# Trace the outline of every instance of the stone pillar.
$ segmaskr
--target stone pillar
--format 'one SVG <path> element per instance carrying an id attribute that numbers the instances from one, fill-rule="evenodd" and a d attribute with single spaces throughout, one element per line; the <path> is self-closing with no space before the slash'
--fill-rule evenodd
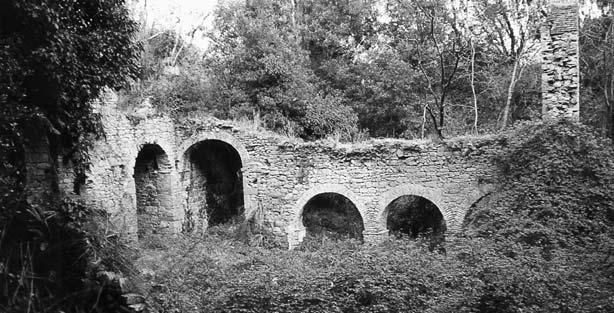
<path id="1" fill-rule="evenodd" d="M 542 55 L 542 111 L 544 119 L 553 119 L 566 118 L 574 120 L 579 120 L 579 34 L 578 15 L 579 9 L 578 0 L 548 0 L 547 19 L 541 29 Z"/>

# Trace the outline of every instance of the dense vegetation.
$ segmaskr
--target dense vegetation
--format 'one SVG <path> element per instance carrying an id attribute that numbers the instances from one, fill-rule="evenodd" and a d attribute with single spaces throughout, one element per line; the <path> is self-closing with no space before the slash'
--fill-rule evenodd
<path id="1" fill-rule="evenodd" d="M 25 187 L 25 148 L 44 142 L 50 142 L 52 158 L 61 156 L 75 166 L 75 175 L 79 184 L 86 165 L 85 149 L 91 137 L 99 133 L 98 120 L 89 104 L 104 87 L 117 87 L 123 85 L 126 77 L 136 73 L 138 50 L 132 36 L 137 29 L 122 1 L 16 1 L 0 1 L 0 154 L 0 311 L 5 312 L 78 312 L 119 309 L 119 293 L 96 276 L 96 272 L 111 269 L 126 272 L 125 264 L 114 249 L 119 246 L 117 238 L 106 236 L 106 229 L 100 229 L 99 225 L 105 225 L 106 214 L 92 211 L 73 201 L 57 198 L 57 185 L 49 186 L 49 194 L 35 203 L 28 203 Z M 50 176 L 55 174 L 52 166 Z"/>
<path id="2" fill-rule="evenodd" d="M 498 156 L 507 177 L 500 188 L 476 203 L 466 218 L 466 225 L 460 236 L 446 238 L 445 249 L 431 250 L 429 239 L 390 239 L 378 245 L 361 245 L 357 240 L 337 241 L 332 240 L 308 241 L 294 251 L 270 248 L 271 240 L 253 241 L 253 229 L 244 224 L 218 226 L 210 230 L 202 240 L 187 237 L 177 243 L 145 242 L 138 265 L 145 270 L 144 283 L 148 289 L 151 305 L 164 311 L 206 312 L 611 312 L 614 308 L 614 241 L 614 150 L 608 142 L 595 136 L 585 127 L 567 123 L 525 125 L 505 135 L 509 147 Z"/>
<path id="3" fill-rule="evenodd" d="M 614 5 L 608 0 L 597 0 L 602 7 L 602 12 L 601 16 L 586 19 L 580 32 L 581 74 L 581 109 L 583 113 L 581 118 L 584 123 L 594 126 L 604 136 L 614 138 L 614 75 L 610 69 L 614 68 Z"/>
<path id="4" fill-rule="evenodd" d="M 149 97 L 159 108 L 178 115 L 205 113 L 228 119 L 247 120 L 285 134 L 311 139 L 333 136 L 345 140 L 358 140 L 366 136 L 415 138 L 489 132 L 505 127 L 516 121 L 533 120 L 540 117 L 540 97 L 539 30 L 545 9 L 543 1 L 525 1 L 483 0 L 459 1 L 451 6 L 447 0 L 381 1 L 360 0 L 334 1 L 253 0 L 249 1 L 221 1 L 213 16 L 213 27 L 204 37 L 211 43 L 205 51 L 192 45 L 196 32 L 206 26 L 197 24 L 188 33 L 143 22 L 140 33 L 145 50 L 141 59 L 141 76 L 126 94 L 127 103 L 134 105 Z M 603 135 L 612 137 L 614 124 L 612 70 L 614 55 L 612 47 L 613 10 L 608 1 L 594 0 L 602 14 L 587 15 L 580 21 L 582 122 L 597 127 Z"/>
<path id="5" fill-rule="evenodd" d="M 252 120 L 276 131 L 308 139 L 332 136 L 351 141 L 364 136 L 418 138 L 430 136 L 449 136 L 472 132 L 493 130 L 517 120 L 531 119 L 539 113 L 539 65 L 535 61 L 538 8 L 521 1 L 511 6 L 505 1 L 475 1 L 473 18 L 465 18 L 466 3 L 453 8 L 444 0 L 388 1 L 303 1 L 256 0 L 221 2 L 214 16 L 213 30 L 206 35 L 212 44 L 202 53 L 181 38 L 181 33 L 150 28 L 141 29 L 147 50 L 142 78 L 127 97 L 137 102 L 149 96 L 159 107 L 180 115 L 197 112 L 205 112 L 224 118 Z M 489 34 L 501 34 L 498 39 Z"/>

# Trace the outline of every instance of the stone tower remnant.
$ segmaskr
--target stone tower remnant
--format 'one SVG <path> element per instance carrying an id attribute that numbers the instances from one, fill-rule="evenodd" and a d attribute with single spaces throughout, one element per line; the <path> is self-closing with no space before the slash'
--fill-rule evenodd
<path id="1" fill-rule="evenodd" d="M 579 32 L 578 17 L 579 7 L 578 0 L 549 0 L 547 6 L 547 18 L 541 29 L 542 53 L 542 111 L 544 119 L 557 119 L 564 118 L 574 120 L 579 120 Z"/>

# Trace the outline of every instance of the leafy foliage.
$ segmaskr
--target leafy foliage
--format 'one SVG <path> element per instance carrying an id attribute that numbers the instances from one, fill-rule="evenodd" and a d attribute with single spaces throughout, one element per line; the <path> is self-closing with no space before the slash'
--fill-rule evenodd
<path id="1" fill-rule="evenodd" d="M 308 139 L 316 139 L 335 133 L 347 139 L 355 132 L 355 115 L 335 93 L 325 93 L 318 89 L 320 82 L 309 67 L 307 54 L 301 48 L 296 32 L 291 22 L 286 18 L 289 13 L 286 4 L 273 1 L 255 1 L 246 5 L 231 4 L 227 7 L 220 7 L 217 15 L 213 46 L 207 60 L 212 78 L 214 104 L 225 103 L 223 114 L 227 117 L 251 116 L 256 119 L 261 119 L 269 128 Z"/>
<path id="2" fill-rule="evenodd" d="M 129 98 L 136 96 L 137 103 L 150 96 L 153 104 L 178 117 L 203 112 L 227 119 L 249 119 L 276 131 L 310 140 L 331 136 L 352 141 L 362 132 L 375 137 L 422 138 L 429 135 L 446 136 L 496 129 L 506 121 L 533 119 L 539 115 L 539 69 L 528 55 L 532 48 L 537 6 L 529 3 L 507 5 L 500 1 L 480 1 L 472 18 L 484 21 L 484 27 L 479 27 L 462 18 L 459 12 L 467 7 L 450 7 L 443 1 L 424 0 L 407 2 L 392 0 L 382 2 L 357 0 L 332 2 L 319 0 L 303 1 L 258 0 L 245 2 L 223 1 L 215 12 L 214 28 L 208 35 L 211 44 L 203 56 L 172 31 L 152 30 L 142 34 L 146 49 L 143 60 L 143 73 L 153 73 L 134 86 Z M 472 69 L 470 42 L 475 48 L 475 61 Z M 186 47 L 190 52 L 176 54 L 177 46 Z M 176 60 L 168 67 L 168 58 Z"/>
<path id="3" fill-rule="evenodd" d="M 103 227 L 108 224 L 109 215 L 105 212 L 89 210 L 80 204 L 69 200 L 65 200 L 46 207 L 31 207 L 14 215 L 2 230 L 0 238 L 0 261 L 1 267 L 0 278 L 3 283 L 0 289 L 0 309 L 4 312 L 49 312 L 63 310 L 74 312 L 84 312 L 94 308 L 109 312 L 126 310 L 120 298 L 122 291 L 100 279 L 99 273 L 107 271 L 131 275 L 135 273 L 132 263 L 135 253 L 115 236 L 110 236 L 109 230 Z"/>
<path id="4" fill-rule="evenodd" d="M 478 234 L 511 239 L 524 244 L 535 245 L 548 249 L 575 247 L 600 250 L 601 237 L 611 235 L 614 218 L 614 196 L 611 192 L 614 187 L 614 152 L 607 141 L 592 134 L 587 128 L 565 122 L 552 124 L 527 126 L 509 135 L 509 148 L 499 157 L 507 178 L 499 190 L 483 200 L 468 217 Z"/>
<path id="5" fill-rule="evenodd" d="M 93 272 L 106 269 L 124 271 L 130 266 L 121 267 L 119 243 L 107 237 L 106 230 L 101 231 L 92 220 L 98 215 L 79 204 L 51 194 L 35 205 L 26 202 L 25 179 L 25 148 L 49 141 L 49 151 L 35 151 L 50 157 L 52 164 L 62 153 L 66 160 L 73 160 L 77 184 L 82 179 L 87 163 L 85 151 L 93 135 L 100 134 L 98 118 L 94 113 L 90 102 L 106 87 L 121 87 L 127 78 L 136 74 L 138 46 L 132 39 L 136 26 L 130 19 L 123 1 L 16 1 L 0 2 L 0 66 L 3 72 L 0 78 L 0 248 L 0 310 L 8 312 L 62 311 L 81 312 L 96 308 L 109 311 L 120 310 L 119 291 L 105 285 Z M 97 256 L 100 267 L 93 266 L 90 261 Z"/>
<path id="6" fill-rule="evenodd" d="M 614 139 L 614 79 L 611 71 L 605 70 L 614 66 L 614 50 L 613 45 L 614 23 L 612 23 L 614 16 L 614 8 L 610 5 L 609 10 L 603 12 L 602 16 L 585 20 L 580 33 L 580 55 L 581 85 L 581 99 L 580 103 L 582 110 L 581 118 L 585 124 L 593 126 L 606 136 Z"/>
<path id="7" fill-rule="evenodd" d="M 0 81 L 0 94 L 3 134 L 20 134 L 25 126 L 35 125 L 35 129 L 64 136 L 64 142 L 78 144 L 84 135 L 97 131 L 97 123 L 88 102 L 98 96 L 101 89 L 106 86 L 114 88 L 122 85 L 126 77 L 133 75 L 136 67 L 137 48 L 131 39 L 136 26 L 130 19 L 122 1 L 4 1 L 0 7 L 0 43 L 1 66 L 4 72 Z"/>

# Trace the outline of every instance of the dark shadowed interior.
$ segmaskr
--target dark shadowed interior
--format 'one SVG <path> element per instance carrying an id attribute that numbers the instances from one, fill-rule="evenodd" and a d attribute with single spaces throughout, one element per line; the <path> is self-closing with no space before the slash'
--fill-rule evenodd
<path id="1" fill-rule="evenodd" d="M 307 235 L 312 237 L 325 236 L 338 239 L 353 238 L 362 241 L 364 227 L 362 218 L 356 206 L 346 197 L 337 193 L 323 193 L 315 196 L 308 201 L 303 210 L 302 221 L 307 231 Z"/>
<path id="2" fill-rule="evenodd" d="M 387 216 L 387 227 L 391 235 L 399 237 L 404 236 L 408 236 L 412 238 L 416 238 L 420 236 L 425 236 L 442 240 L 446 229 L 445 221 L 440 211 L 437 206 L 427 199 L 419 196 L 407 195 L 398 198 L 391 202 L 386 208 Z"/>
<path id="3" fill-rule="evenodd" d="M 241 218 L 244 211 L 243 180 L 241 171 L 242 165 L 240 154 L 230 145 L 220 140 L 205 140 L 194 145 L 187 151 L 190 164 L 190 183 L 188 191 L 188 205 L 196 209 L 201 218 L 206 218 L 209 226 L 225 223 L 235 218 Z"/>

